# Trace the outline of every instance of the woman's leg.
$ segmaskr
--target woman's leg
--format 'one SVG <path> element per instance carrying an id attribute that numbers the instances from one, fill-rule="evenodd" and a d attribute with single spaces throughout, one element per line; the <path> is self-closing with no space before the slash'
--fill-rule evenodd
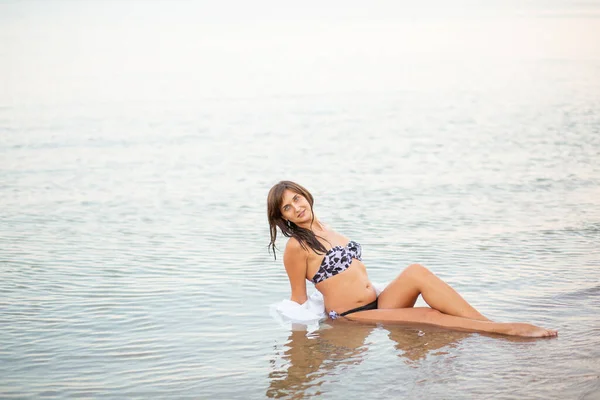
<path id="1" fill-rule="evenodd" d="M 449 315 L 484 321 L 490 321 L 486 317 L 481 314 L 466 301 L 451 287 L 426 268 L 418 264 L 413 264 L 408 267 L 393 281 L 388 285 L 378 298 L 378 308 L 385 309 L 392 309 L 413 307 L 420 293 L 426 303 L 432 308 Z"/>
<path id="2" fill-rule="evenodd" d="M 484 332 L 508 335 L 530 337 L 550 337 L 557 336 L 557 331 L 546 329 L 529 324 L 523 323 L 501 323 L 471 319 L 445 314 L 434 309 L 420 308 L 388 309 L 380 309 L 357 312 L 344 317 L 351 320 L 365 322 L 400 323 L 407 323 L 428 324 L 455 330 L 477 332 Z"/>

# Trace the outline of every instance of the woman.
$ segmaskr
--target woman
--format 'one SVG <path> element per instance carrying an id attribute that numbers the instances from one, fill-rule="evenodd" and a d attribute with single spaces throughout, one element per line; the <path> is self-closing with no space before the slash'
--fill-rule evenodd
<path id="1" fill-rule="evenodd" d="M 275 244 L 278 228 L 289 239 L 284 252 L 284 263 L 291 287 L 291 300 L 301 304 L 307 301 L 306 280 L 312 281 L 318 291 L 322 293 L 326 311 L 332 319 L 345 317 L 351 320 L 377 322 L 425 323 L 458 330 L 485 332 L 528 337 L 544 337 L 557 336 L 557 331 L 522 323 L 499 323 L 491 321 L 481 314 L 467 302 L 453 289 L 426 268 L 418 264 L 410 265 L 378 295 L 369 279 L 361 257 L 361 246 L 324 225 L 313 212 L 314 197 L 303 187 L 291 181 L 282 181 L 272 187 L 268 195 L 268 216 L 271 240 L 269 245 L 275 255 Z M 414 304 L 420 294 L 431 308 L 415 308 Z"/>

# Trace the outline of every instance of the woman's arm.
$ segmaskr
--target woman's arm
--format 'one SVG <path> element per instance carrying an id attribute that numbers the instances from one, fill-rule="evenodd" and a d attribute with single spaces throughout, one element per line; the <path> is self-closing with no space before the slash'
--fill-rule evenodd
<path id="1" fill-rule="evenodd" d="M 289 280 L 291 288 L 291 300 L 300 304 L 302 304 L 307 301 L 306 281 L 307 265 L 307 251 L 303 249 L 298 241 L 294 238 L 290 238 L 286 246 L 283 259 L 284 264 Z"/>

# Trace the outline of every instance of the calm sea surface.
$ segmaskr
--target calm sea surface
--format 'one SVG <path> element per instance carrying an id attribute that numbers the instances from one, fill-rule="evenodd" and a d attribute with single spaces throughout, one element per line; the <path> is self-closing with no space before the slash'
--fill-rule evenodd
<path id="1" fill-rule="evenodd" d="M 53 54 L 73 50 L 54 38 L 69 33 L 57 24 L 30 29 L 43 14 L 16 3 L 1 32 L 13 69 L 4 68 L 0 110 L 0 398 L 319 398 L 334 399 L 397 398 L 600 399 L 600 52 L 589 44 L 599 42 L 598 12 L 525 13 L 486 29 L 476 24 L 494 47 L 457 47 L 462 53 L 433 56 L 405 46 L 400 55 L 380 41 L 393 43 L 408 31 L 424 37 L 430 24 L 365 31 L 365 42 L 342 40 L 330 31 L 313 64 L 277 59 L 272 69 L 246 54 L 233 65 L 250 75 L 242 77 L 227 70 L 196 83 L 191 72 L 173 67 L 162 75 L 148 65 L 139 71 L 106 63 L 106 48 L 95 42 L 103 70 L 93 70 L 81 59 L 73 70 L 60 69 Z M 326 322 L 315 332 L 283 329 L 269 314 L 269 305 L 290 296 L 280 252 L 276 262 L 267 250 L 266 194 L 281 179 L 297 180 L 316 196 L 315 212 L 327 224 L 363 245 L 363 258 L 373 282 L 389 282 L 409 263 L 421 262 L 452 285 L 481 312 L 494 320 L 529 322 L 560 330 L 558 339 L 528 340 L 444 331 L 425 327 L 379 326 Z M 262 34 L 248 39 L 248 26 L 237 33 L 223 30 L 223 47 L 211 54 L 233 53 L 232 40 L 265 52 Z M 457 23 L 422 45 L 452 46 L 466 31 Z M 245 81 L 258 83 L 218 95 L 215 87 Z M 512 25 L 522 30 L 522 39 L 500 40 Z M 291 46 L 308 55 L 298 36 L 290 35 Z M 357 38 L 353 25 L 339 22 L 338 28 Z M 257 90 L 273 74 L 277 88 Z M 47 79 L 43 90 L 30 82 L 41 74 Z M 55 2 L 51 17 L 70 15 Z M 150 84 L 156 91 L 127 83 L 129 78 Z M 167 54 L 182 62 L 184 53 Z"/>

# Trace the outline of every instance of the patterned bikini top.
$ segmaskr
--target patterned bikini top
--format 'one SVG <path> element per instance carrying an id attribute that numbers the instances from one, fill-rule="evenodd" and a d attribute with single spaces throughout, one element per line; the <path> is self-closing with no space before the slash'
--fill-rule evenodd
<path id="1" fill-rule="evenodd" d="M 361 245 L 355 241 L 351 241 L 345 246 L 336 246 L 327 251 L 321 264 L 316 274 L 313 276 L 312 281 L 315 285 L 321 282 L 346 270 L 351 264 L 353 259 L 355 258 L 362 261 L 362 252 Z"/>

